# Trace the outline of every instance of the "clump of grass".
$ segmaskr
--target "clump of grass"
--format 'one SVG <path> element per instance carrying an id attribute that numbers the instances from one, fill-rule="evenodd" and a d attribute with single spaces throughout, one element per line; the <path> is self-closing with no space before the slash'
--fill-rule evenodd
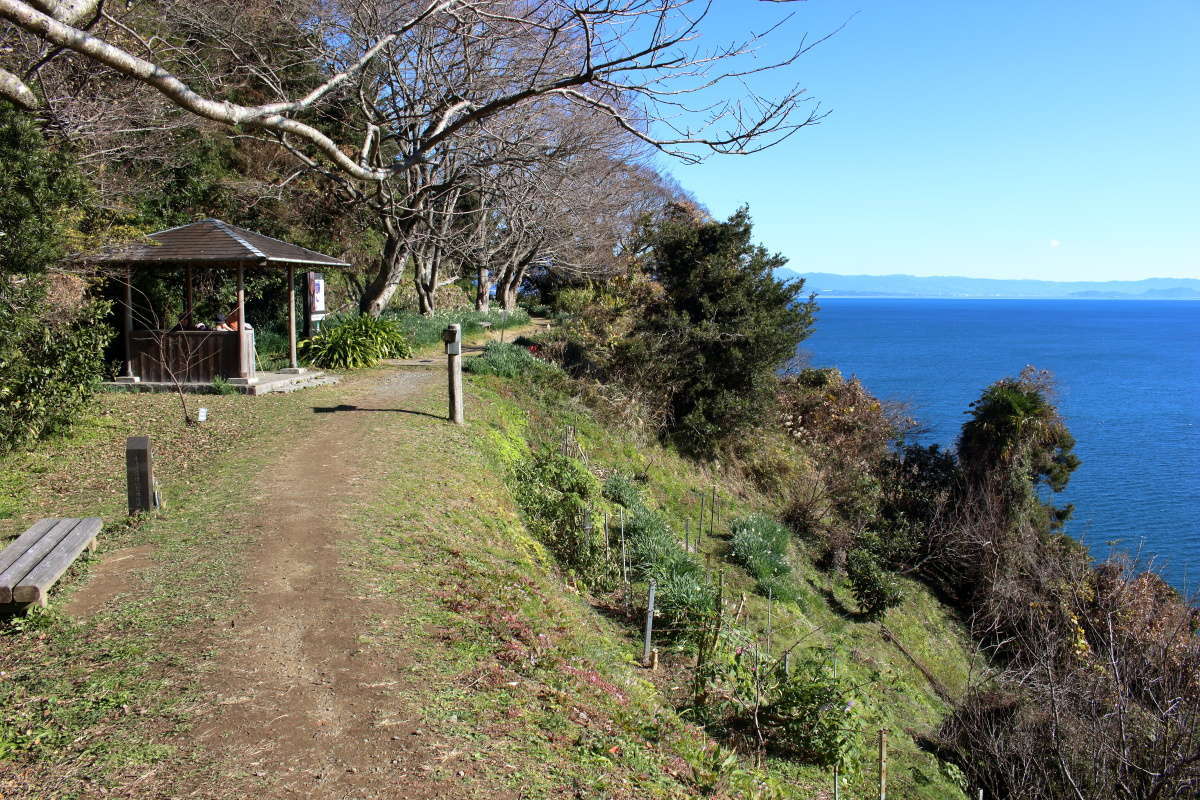
<path id="1" fill-rule="evenodd" d="M 301 353 L 315 366 L 333 369 L 356 369 L 374 366 L 383 358 L 406 358 L 412 355 L 412 346 L 402 327 L 396 320 L 364 314 L 338 318 L 326 324 L 318 334 L 300 344 Z"/>
<path id="2" fill-rule="evenodd" d="M 795 591 L 788 577 L 792 569 L 785 559 L 790 537 L 788 529 L 779 523 L 763 515 L 753 515 L 736 521 L 731 526 L 732 541 L 731 556 L 734 561 L 745 566 L 757 582 L 756 588 L 761 594 L 785 601 L 794 599 Z"/>
<path id="3" fill-rule="evenodd" d="M 608 500 L 629 509 L 633 508 L 641 503 L 641 491 L 634 478 L 624 471 L 615 471 L 608 476 L 603 485 L 603 496 Z"/>
<path id="4" fill-rule="evenodd" d="M 557 367 L 534 356 L 529 350 L 513 344 L 493 342 L 486 346 L 482 355 L 466 360 L 463 369 L 474 374 L 494 375 L 507 378 L 551 375 L 560 371 Z"/>

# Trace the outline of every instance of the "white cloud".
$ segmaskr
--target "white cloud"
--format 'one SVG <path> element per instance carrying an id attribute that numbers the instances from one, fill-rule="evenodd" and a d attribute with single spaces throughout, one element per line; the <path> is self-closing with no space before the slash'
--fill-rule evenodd
<path id="1" fill-rule="evenodd" d="M 1049 246 L 1052 248 L 1057 248 L 1061 246 L 1062 242 L 1056 239 L 1049 240 Z"/>

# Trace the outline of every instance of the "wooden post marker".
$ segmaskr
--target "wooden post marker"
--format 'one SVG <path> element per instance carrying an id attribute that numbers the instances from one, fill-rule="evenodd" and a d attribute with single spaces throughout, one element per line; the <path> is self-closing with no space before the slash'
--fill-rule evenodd
<path id="1" fill-rule="evenodd" d="M 643 665 L 649 668 L 653 666 L 651 659 L 651 649 L 656 586 L 656 581 L 652 578 L 649 582 L 648 595 L 648 602 L 645 622 L 644 635 Z"/>
<path id="2" fill-rule="evenodd" d="M 879 742 L 879 800 L 886 800 L 887 796 L 887 731 L 881 728 Z"/>
<path id="3" fill-rule="evenodd" d="M 461 343 L 461 325 L 453 324 L 443 330 L 442 337 L 448 359 L 448 382 L 449 402 L 448 419 L 459 426 L 464 424 L 462 386 Z"/>
<path id="4" fill-rule="evenodd" d="M 127 438 L 126 453 L 128 510 L 130 514 L 152 511 L 158 508 L 160 504 L 153 473 L 153 460 L 150 439 L 146 436 L 135 436 Z"/>

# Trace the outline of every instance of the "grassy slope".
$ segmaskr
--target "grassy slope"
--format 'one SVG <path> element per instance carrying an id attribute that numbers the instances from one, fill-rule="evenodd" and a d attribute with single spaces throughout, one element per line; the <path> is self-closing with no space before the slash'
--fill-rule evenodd
<path id="1" fill-rule="evenodd" d="M 801 597 L 796 604 L 775 604 L 772 609 L 773 648 L 776 652 L 802 639 L 802 647 L 830 647 L 861 689 L 866 729 L 858 773 L 851 780 L 851 794 L 865 794 L 875 785 L 874 746 L 879 728 L 890 730 L 889 787 L 900 797 L 958 798 L 963 793 L 932 757 L 917 748 L 913 737 L 932 730 L 949 708 L 939 693 L 955 697 L 964 689 L 972 662 L 969 638 L 948 611 L 919 584 L 907 582 L 903 605 L 889 613 L 882 623 L 912 658 L 886 639 L 879 624 L 855 621 L 853 595 L 843 586 L 813 566 L 801 543 L 796 544 L 791 560 Z M 754 581 L 741 569 L 727 564 L 727 521 L 757 511 L 771 512 L 772 502 L 744 485 L 734 485 L 720 473 L 708 473 L 654 444 L 636 443 L 620 432 L 604 425 L 569 397 L 552 393 L 529 393 L 495 379 L 477 382 L 478 391 L 489 393 L 496 430 L 491 432 L 497 453 L 512 453 L 530 446 L 556 446 L 564 426 L 573 426 L 594 470 L 618 468 L 646 475 L 649 494 L 679 532 L 688 518 L 695 531 L 699 510 L 699 493 L 717 487 L 720 522 L 713 536 L 707 531 L 701 547 L 714 567 L 723 570 L 736 598 L 745 597 L 744 626 L 765 635 L 768 601 L 754 593 Z M 816 792 L 829 787 L 830 776 L 818 770 L 774 760 L 768 770 L 791 786 Z M 621 635 L 631 638 L 625 648 L 635 651 L 634 630 L 626 626 Z"/>
<path id="2" fill-rule="evenodd" d="M 567 398 L 531 393 L 516 382 L 471 378 L 466 431 L 421 415 L 396 415 L 407 442 L 382 469 L 392 476 L 389 489 L 347 519 L 343 566 L 362 594 L 382 593 L 404 600 L 406 617 L 376 619 L 368 647 L 404 649 L 421 671 L 427 723 L 475 764 L 464 779 L 478 796 L 687 797 L 701 794 L 692 764 L 711 743 L 676 715 L 669 696 L 679 674 L 668 670 L 653 676 L 633 665 L 636 635 L 630 626 L 602 614 L 561 580 L 538 543 L 527 536 L 504 482 L 508 463 L 528 449 L 556 440 L 563 425 L 574 424 L 594 466 L 647 472 L 652 497 L 677 521 L 694 512 L 694 490 L 709 488 L 715 479 L 656 446 L 638 445 L 598 424 Z M 82 561 L 55 591 L 51 612 L 8 624 L 0 641 L 0 791 L 8 796 L 90 794 L 96 784 L 129 786 L 156 769 L 203 772 L 203 757 L 182 747 L 207 658 L 222 649 L 222 631 L 236 620 L 240 596 L 221 589 L 238 580 L 232 561 L 247 541 L 226 510 L 243 501 L 244 476 L 280 457 L 313 405 L 338 402 L 350 386 L 324 387 L 283 397 L 205 397 L 215 424 L 199 431 L 179 428 L 173 398 L 167 395 L 107 395 L 98 399 L 96 416 L 65 438 L 0 463 L 0 534 L 16 534 L 32 517 L 93 513 L 119 520 L 123 503 L 120 450 L 126 434 L 150 432 L 155 441 L 169 510 L 140 525 L 109 524 L 101 541 L 101 554 L 137 545 L 152 545 L 155 559 L 119 602 L 81 623 L 56 612 L 85 581 L 90 565 Z M 826 601 L 827 580 L 799 554 L 795 563 L 807 589 L 798 608 L 776 609 L 775 642 L 805 641 L 834 647 L 863 685 L 870 726 L 927 731 L 945 709 L 925 678 L 872 625 L 855 623 L 837 610 L 850 601 L 839 586 Z M 962 687 L 968 664 L 961 632 L 928 595 L 916 588 L 884 622 L 951 692 Z M 896 735 L 890 767 L 894 797 L 961 797 L 928 756 L 918 752 L 906 735 Z M 767 765 L 800 798 L 828 787 L 828 775 L 773 761 Z M 723 518 L 770 505 L 741 487 L 720 488 Z M 727 568 L 728 580 L 748 597 L 749 626 L 761 624 L 765 604 L 740 569 Z M 863 766 L 853 794 L 865 794 L 873 769 Z M 442 400 L 431 394 L 421 410 L 440 414 Z M 725 541 L 709 537 L 704 548 L 721 554 Z"/>

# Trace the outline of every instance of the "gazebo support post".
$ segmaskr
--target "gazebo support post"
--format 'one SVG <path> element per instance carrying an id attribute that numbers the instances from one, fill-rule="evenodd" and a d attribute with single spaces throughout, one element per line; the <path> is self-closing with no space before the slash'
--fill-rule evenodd
<path id="1" fill-rule="evenodd" d="M 190 264 L 185 267 L 185 310 L 181 321 L 183 325 L 189 328 L 193 325 L 193 311 L 194 303 L 193 280 L 193 269 Z"/>
<path id="2" fill-rule="evenodd" d="M 247 355 L 247 346 L 248 338 L 246 333 L 244 271 L 244 266 L 239 263 L 237 269 L 237 303 L 236 310 L 238 345 L 238 377 L 230 380 L 231 384 L 247 386 L 257 382 L 257 378 L 251 376 L 251 366 L 248 362 Z"/>
<path id="3" fill-rule="evenodd" d="M 124 365 L 124 373 L 116 378 L 117 383 L 139 383 L 141 379 L 133 374 L 132 355 L 133 310 L 132 303 L 132 267 L 126 263 L 125 270 L 125 277 L 123 291 L 123 327 Z"/>
<path id="4" fill-rule="evenodd" d="M 295 283 L 295 267 L 290 262 L 287 266 L 287 293 L 288 315 L 289 357 L 289 367 L 280 371 L 290 374 L 303 374 L 306 370 L 298 366 L 297 345 L 296 314 L 295 309 L 296 300 Z"/>

